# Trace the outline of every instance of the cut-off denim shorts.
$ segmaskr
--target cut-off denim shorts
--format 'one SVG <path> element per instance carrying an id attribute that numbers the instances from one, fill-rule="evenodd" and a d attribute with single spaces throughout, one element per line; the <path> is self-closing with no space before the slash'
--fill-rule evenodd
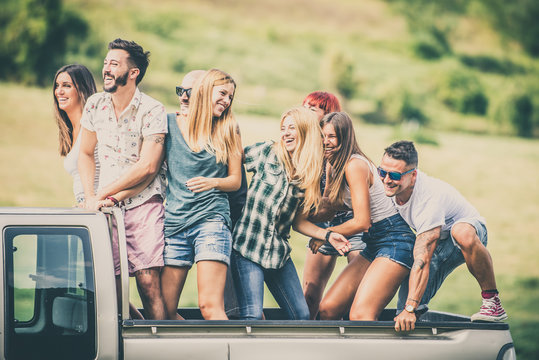
<path id="1" fill-rule="evenodd" d="M 419 306 L 416 310 L 423 311 L 441 286 L 443 282 L 453 270 L 465 262 L 464 257 L 460 248 L 451 233 L 447 234 L 442 234 L 442 238 L 438 242 L 430 262 L 429 277 L 426 289 L 422 298 Z M 481 243 L 486 247 L 488 240 L 488 235 L 486 226 L 482 221 L 477 218 L 463 218 L 455 222 L 451 227 L 450 231 L 457 223 L 466 223 L 474 227 L 477 235 Z M 407 277 L 400 286 L 397 308 L 398 312 L 402 311 L 405 305 L 409 290 L 409 278 Z"/>
<path id="2" fill-rule="evenodd" d="M 225 263 L 229 266 L 232 242 L 232 236 L 230 230 L 222 216 L 217 215 L 196 223 L 172 236 L 165 239 L 164 258 L 165 265 L 169 265 L 181 267 L 190 267 L 195 263 L 205 260 L 218 261 Z"/>
<path id="3" fill-rule="evenodd" d="M 369 228 L 368 232 L 363 233 L 363 240 L 366 244 L 366 248 L 360 254 L 371 262 L 378 257 L 386 257 L 410 270 L 413 263 L 413 249 L 415 241 L 415 236 L 411 229 L 398 213 L 375 223 Z"/>
<path id="4" fill-rule="evenodd" d="M 340 225 L 349 220 L 353 218 L 353 214 L 352 210 L 347 212 L 337 214 L 331 221 L 329 221 L 317 224 L 320 228 L 327 228 Z M 366 244 L 362 240 L 362 232 L 354 235 L 347 237 L 351 245 L 351 251 L 362 250 L 365 248 Z M 318 249 L 321 254 L 333 256 L 333 255 L 340 256 L 337 250 L 328 242 L 327 242 Z"/>

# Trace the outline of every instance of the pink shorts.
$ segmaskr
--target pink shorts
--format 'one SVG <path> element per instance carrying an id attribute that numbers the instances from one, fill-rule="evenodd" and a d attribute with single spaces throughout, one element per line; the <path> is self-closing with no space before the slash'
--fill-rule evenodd
<path id="1" fill-rule="evenodd" d="M 162 199 L 159 195 L 155 195 L 144 203 L 134 208 L 124 211 L 124 217 L 126 236 L 129 274 L 132 275 L 139 270 L 163 266 L 164 234 L 164 208 Z M 120 275 L 120 265 L 118 245 L 118 237 L 116 229 L 116 223 L 113 218 L 113 235 L 114 239 L 112 248 L 115 268 L 115 275 Z"/>

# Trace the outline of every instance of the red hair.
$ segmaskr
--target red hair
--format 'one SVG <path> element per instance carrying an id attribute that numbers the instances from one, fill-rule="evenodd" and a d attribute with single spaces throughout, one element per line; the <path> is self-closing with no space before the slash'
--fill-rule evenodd
<path id="1" fill-rule="evenodd" d="M 333 112 L 340 112 L 341 108 L 340 103 L 336 96 L 330 93 L 321 91 L 316 91 L 309 94 L 303 101 L 303 105 L 315 106 L 323 110 L 325 114 Z"/>

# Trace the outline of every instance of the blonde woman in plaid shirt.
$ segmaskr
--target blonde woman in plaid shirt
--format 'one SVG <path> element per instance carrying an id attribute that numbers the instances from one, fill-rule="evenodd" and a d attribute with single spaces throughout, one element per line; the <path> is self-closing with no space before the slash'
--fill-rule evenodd
<path id="1" fill-rule="evenodd" d="M 231 266 L 239 304 L 241 319 L 262 319 L 264 281 L 276 300 L 289 319 L 309 319 L 309 312 L 295 267 L 290 257 L 291 248 L 288 241 L 291 225 L 296 230 L 308 236 L 330 242 L 342 254 L 349 251 L 349 242 L 342 235 L 324 230 L 306 220 L 309 212 L 317 209 L 320 203 L 320 181 L 323 159 L 321 130 L 316 115 L 308 109 L 302 107 L 292 109 L 284 113 L 281 119 L 280 141 L 276 143 L 270 142 L 259 143 L 245 148 L 245 162 L 246 170 L 254 173 L 248 190 L 245 208 L 235 228 Z"/>

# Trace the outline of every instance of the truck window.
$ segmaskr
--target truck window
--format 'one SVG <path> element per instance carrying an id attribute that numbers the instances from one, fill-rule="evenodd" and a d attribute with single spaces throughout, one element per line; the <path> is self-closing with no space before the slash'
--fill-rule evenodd
<path id="1" fill-rule="evenodd" d="M 7 359 L 53 358 L 58 359 L 94 359 L 96 354 L 94 273 L 88 229 L 80 227 L 27 227 L 7 227 L 4 231 L 6 297 L 6 339 L 5 354 Z"/>

